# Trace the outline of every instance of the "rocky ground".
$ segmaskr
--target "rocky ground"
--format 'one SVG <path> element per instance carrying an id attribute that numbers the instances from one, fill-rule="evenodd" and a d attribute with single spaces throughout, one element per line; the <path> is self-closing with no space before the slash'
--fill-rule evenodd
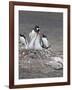
<path id="1" fill-rule="evenodd" d="M 55 51 L 57 52 L 53 51 L 53 49 L 51 47 L 47 49 L 39 50 L 27 50 L 23 48 L 20 46 L 19 51 L 19 79 L 23 79 L 36 78 L 42 78 L 57 77 L 62 77 L 63 75 L 63 52 L 61 51 Z"/>

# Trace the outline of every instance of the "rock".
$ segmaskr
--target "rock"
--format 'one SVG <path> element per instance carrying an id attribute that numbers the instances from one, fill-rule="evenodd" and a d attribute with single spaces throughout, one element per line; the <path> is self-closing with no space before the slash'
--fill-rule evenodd
<path id="1" fill-rule="evenodd" d="M 53 60 L 51 61 L 50 61 L 48 65 L 51 65 L 51 67 L 58 70 L 59 69 L 63 69 L 63 63 L 62 63 L 58 61 Z"/>
<path id="2" fill-rule="evenodd" d="M 55 73 L 57 74 L 55 75 L 55 74 L 54 70 L 57 70 L 63 69 L 63 58 L 60 57 L 63 55 L 60 54 L 59 56 L 57 52 L 57 55 L 53 50 L 52 48 L 45 49 L 39 50 L 33 50 L 29 49 L 31 50 L 25 49 L 21 49 L 23 48 L 19 49 L 19 63 L 20 75 L 24 74 L 25 73 L 26 74 L 27 72 L 30 76 L 31 78 L 34 74 L 36 77 L 36 74 L 39 78 L 40 77 L 39 74 L 44 77 L 49 75 L 50 78 L 50 71 L 52 73 L 54 73 L 54 77 L 55 76 L 56 76 L 59 75 L 57 76 L 62 76 L 62 73 L 61 75 L 62 71 L 61 73 L 59 71 Z M 21 70 L 26 70 L 23 72 L 21 72 Z M 52 76 L 53 76 L 52 74 L 51 77 Z"/>
<path id="3" fill-rule="evenodd" d="M 28 50 L 24 49 L 20 49 L 19 53 L 20 57 L 19 60 L 20 58 L 20 63 L 22 59 L 24 63 L 25 62 L 32 62 L 32 60 L 35 60 L 35 62 L 42 63 L 43 66 L 43 64 L 47 65 L 47 64 L 52 66 L 53 68 L 58 69 L 63 68 L 63 59 L 57 55 L 56 57 L 56 55 L 53 51 L 53 50 L 49 48 L 50 49 L 36 50 L 30 50 L 32 49 Z M 38 62 L 38 60 L 39 60 L 39 61 Z M 24 66 L 24 65 L 23 64 L 23 66 Z"/>

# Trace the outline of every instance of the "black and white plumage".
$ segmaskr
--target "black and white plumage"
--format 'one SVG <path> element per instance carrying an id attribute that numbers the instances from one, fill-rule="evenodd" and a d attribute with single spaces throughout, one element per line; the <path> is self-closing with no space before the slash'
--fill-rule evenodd
<path id="1" fill-rule="evenodd" d="M 41 34 L 40 31 L 40 27 L 37 25 L 35 25 L 35 26 L 31 32 L 29 33 L 29 37 L 30 41 L 28 42 L 24 34 L 20 34 L 20 43 L 22 44 L 23 48 L 28 49 L 33 49 L 42 50 L 43 48 L 47 49 L 49 47 L 49 43 L 46 35 L 45 34 Z"/>
<path id="2" fill-rule="evenodd" d="M 41 40 L 41 44 L 42 48 L 46 48 L 46 50 L 49 46 L 49 44 L 47 36 L 44 34 L 42 34 Z"/>
<path id="3" fill-rule="evenodd" d="M 37 25 L 35 25 L 34 30 L 36 33 L 39 33 L 40 29 L 41 28 Z"/>
<path id="4" fill-rule="evenodd" d="M 40 31 L 40 27 L 37 25 L 35 25 L 35 26 L 31 32 L 29 34 L 30 42 Z"/>
<path id="5" fill-rule="evenodd" d="M 25 36 L 26 35 L 20 34 L 19 38 L 20 40 L 20 42 L 24 47 L 26 50 L 28 47 L 28 43 Z"/>
<path id="6" fill-rule="evenodd" d="M 40 49 L 41 51 L 42 48 L 40 42 L 40 34 L 39 36 L 40 31 L 40 27 L 37 25 L 33 28 L 32 32 L 29 33 L 30 42 L 29 45 L 29 49 Z"/>

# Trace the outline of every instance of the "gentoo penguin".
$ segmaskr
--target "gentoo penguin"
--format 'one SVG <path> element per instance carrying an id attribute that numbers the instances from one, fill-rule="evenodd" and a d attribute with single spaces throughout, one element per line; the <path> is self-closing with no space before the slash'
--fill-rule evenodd
<path id="1" fill-rule="evenodd" d="M 37 25 L 35 25 L 34 30 L 33 28 L 32 33 L 31 31 L 29 35 L 30 39 L 29 49 L 36 49 L 41 50 L 42 48 L 40 44 L 40 33 L 39 35 L 40 31 L 40 27 Z"/>
<path id="2" fill-rule="evenodd" d="M 46 48 L 47 49 L 49 45 L 47 37 L 45 34 L 42 34 L 41 40 L 41 44 L 42 48 Z"/>
<path id="3" fill-rule="evenodd" d="M 29 34 L 30 42 L 40 31 L 40 27 L 37 25 L 35 25 L 35 26 L 31 32 Z"/>
<path id="4" fill-rule="evenodd" d="M 20 34 L 20 38 L 19 36 L 20 42 L 23 46 L 24 44 L 24 48 L 27 49 L 28 47 L 28 43 L 25 36 L 26 35 Z"/>

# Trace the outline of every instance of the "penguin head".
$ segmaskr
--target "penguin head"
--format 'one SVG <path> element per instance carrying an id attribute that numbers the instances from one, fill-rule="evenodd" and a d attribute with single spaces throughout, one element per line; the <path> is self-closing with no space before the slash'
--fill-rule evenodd
<path id="1" fill-rule="evenodd" d="M 25 35 L 24 34 L 20 34 L 20 37 L 22 37 L 26 39 Z"/>
<path id="2" fill-rule="evenodd" d="M 36 33 L 39 33 L 40 29 L 41 28 L 37 25 L 35 25 L 34 30 Z"/>

